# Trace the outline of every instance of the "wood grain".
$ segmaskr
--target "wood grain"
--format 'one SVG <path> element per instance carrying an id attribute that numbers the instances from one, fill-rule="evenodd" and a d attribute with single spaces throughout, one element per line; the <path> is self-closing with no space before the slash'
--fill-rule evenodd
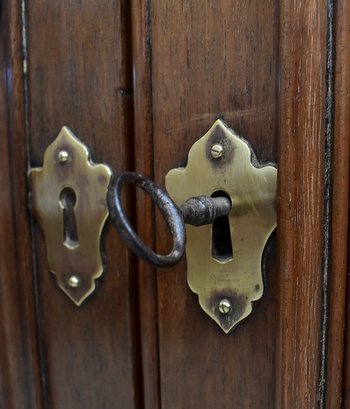
<path id="1" fill-rule="evenodd" d="M 23 88 L 23 73 L 21 23 L 21 2 L 13 0 L 1 3 L 0 34 L 0 71 L 1 75 L 0 90 L 0 158 L 1 162 L 0 183 L 0 238 L 1 242 L 0 263 L 0 390 L 0 407 L 11 409 L 43 409 L 43 398 L 39 355 L 37 345 L 37 332 L 34 294 L 35 290 L 32 267 L 32 251 L 30 233 L 30 223 L 28 219 L 27 204 L 26 173 L 27 169 L 25 124 L 26 118 Z"/>
<path id="2" fill-rule="evenodd" d="M 154 0 L 152 4 L 152 91 L 155 176 L 158 183 L 163 184 L 166 173 L 172 168 L 185 165 L 190 146 L 207 131 L 215 119 L 220 117 L 231 127 L 250 142 L 260 160 L 264 162 L 276 161 L 278 117 L 277 112 L 278 68 L 278 7 L 275 1 L 238 2 L 234 0 L 190 2 L 185 1 L 169 2 Z M 161 403 L 164 408 L 208 409 L 217 408 L 274 408 L 275 384 L 275 313 L 276 273 L 274 263 L 274 243 L 266 254 L 265 270 L 267 282 L 264 298 L 256 306 L 256 311 L 228 337 L 201 309 L 196 296 L 189 289 L 186 282 L 186 261 L 175 268 L 159 271 L 157 275 L 160 361 Z M 158 251 L 166 252 L 169 242 L 167 232 L 157 217 L 157 235 Z"/>
<path id="3" fill-rule="evenodd" d="M 326 67 L 326 1 L 310 0 L 306 1 L 282 1 L 280 11 L 280 77 L 279 181 L 279 209 L 278 232 L 279 261 L 278 290 L 278 348 L 276 357 L 277 369 L 277 380 L 276 407 L 280 409 L 291 408 L 318 408 L 318 385 L 320 374 L 320 341 L 322 314 L 322 306 L 321 302 L 323 266 L 324 181 L 325 89 Z"/>
<path id="4" fill-rule="evenodd" d="M 40 166 L 46 146 L 56 137 L 62 125 L 68 125 L 91 150 L 93 162 L 106 162 L 117 172 L 128 167 L 133 146 L 130 124 L 132 110 L 131 103 L 132 73 L 130 62 L 130 10 L 127 1 L 111 1 L 102 7 L 99 1 L 82 2 L 69 0 L 54 2 L 38 1 L 28 3 L 28 42 L 29 58 L 28 63 L 30 115 L 29 131 L 31 166 Z M 44 372 L 48 406 L 53 409 L 88 408 L 94 409 L 118 407 L 131 409 L 139 406 L 142 399 L 139 372 L 137 321 L 137 284 L 134 267 L 126 247 L 120 242 L 115 231 L 108 226 L 105 232 L 106 271 L 95 292 L 84 305 L 78 309 L 56 285 L 54 278 L 48 271 L 45 256 L 45 248 L 41 232 L 36 227 L 37 269 L 39 290 L 38 299 L 40 314 L 40 342 L 43 353 Z"/>
<path id="5" fill-rule="evenodd" d="M 349 174 L 350 102 L 350 4 L 346 1 L 338 1 L 335 6 L 334 63 L 334 107 L 333 122 L 332 182 L 331 258 L 329 281 L 329 301 L 328 324 L 327 357 L 326 407 L 334 409 L 350 406 L 350 401 L 345 402 L 342 407 L 342 384 L 344 356 L 344 330 L 345 326 L 347 266 L 348 246 L 348 221 L 349 199 Z"/>

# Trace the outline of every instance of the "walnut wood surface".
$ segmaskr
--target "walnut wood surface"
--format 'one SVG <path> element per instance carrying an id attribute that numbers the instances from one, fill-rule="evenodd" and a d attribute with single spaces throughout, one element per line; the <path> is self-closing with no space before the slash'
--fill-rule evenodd
<path id="1" fill-rule="evenodd" d="M 259 159 L 265 162 L 277 162 L 278 112 L 278 7 L 275 1 L 239 2 L 235 1 L 167 2 L 156 0 L 152 2 L 152 75 L 154 156 L 156 180 L 163 185 L 165 174 L 172 168 L 185 165 L 190 146 L 207 131 L 215 119 L 220 117 L 232 128 L 251 143 Z M 266 253 L 265 271 L 267 284 L 264 297 L 252 315 L 230 335 L 226 335 L 200 308 L 196 295 L 189 290 L 186 281 L 186 265 L 185 260 L 175 268 L 159 271 L 157 276 L 159 331 L 161 402 L 163 408 L 209 409 L 217 408 L 274 408 L 275 391 L 276 297 L 275 241 Z M 165 252 L 169 242 L 165 229 L 158 224 L 157 239 L 159 250 Z"/>
<path id="2" fill-rule="evenodd" d="M 97 1 L 82 2 L 70 1 L 48 2 L 40 1 L 28 1 L 28 54 L 29 132 L 30 164 L 35 167 L 41 164 L 45 148 L 56 136 L 62 125 L 67 125 L 91 148 L 93 162 L 106 162 L 117 172 L 128 167 L 132 149 L 130 121 L 132 108 L 130 92 L 132 84 L 132 71 L 129 58 L 130 36 L 128 25 L 130 9 L 127 1 L 111 1 L 104 5 Z M 47 271 L 44 242 L 38 226 L 35 230 L 37 257 L 39 327 L 47 401 L 50 408 L 64 409 L 90 408 L 133 408 L 138 406 L 142 398 L 140 394 L 137 328 L 137 285 L 134 268 L 127 249 L 118 238 L 116 232 L 108 226 L 105 233 L 107 269 L 94 294 L 80 308 L 76 307 L 56 285 L 52 274 Z"/>
<path id="3" fill-rule="evenodd" d="M 326 1 L 312 0 L 306 2 L 285 0 L 281 2 L 280 17 L 281 36 L 280 41 L 281 81 L 280 93 L 279 176 L 280 183 L 278 236 L 279 246 L 278 304 L 279 316 L 278 324 L 277 379 L 276 407 L 281 409 L 290 408 L 313 408 L 317 407 L 320 372 L 320 347 L 321 343 L 323 252 L 324 218 L 324 162 L 325 106 L 326 92 L 325 88 L 326 68 Z"/>
<path id="4" fill-rule="evenodd" d="M 331 263 L 329 273 L 329 304 L 328 325 L 327 356 L 326 407 L 334 409 L 346 408 L 350 406 L 350 397 L 348 392 L 350 385 L 344 384 L 345 400 L 342 404 L 342 391 L 343 371 L 350 371 L 350 366 L 344 367 L 344 336 L 346 304 L 346 289 L 348 245 L 349 175 L 350 99 L 349 87 L 350 86 L 350 5 L 347 0 L 336 2 L 335 8 L 334 31 L 334 97 L 332 171 L 332 217 L 331 226 L 332 230 L 331 241 Z"/>

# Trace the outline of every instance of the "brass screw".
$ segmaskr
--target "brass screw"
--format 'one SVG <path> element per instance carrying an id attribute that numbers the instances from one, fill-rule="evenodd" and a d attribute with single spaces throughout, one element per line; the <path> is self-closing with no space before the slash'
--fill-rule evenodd
<path id="1" fill-rule="evenodd" d="M 213 159 L 217 159 L 221 157 L 223 153 L 223 146 L 219 144 L 214 144 L 211 149 L 211 155 Z"/>
<path id="2" fill-rule="evenodd" d="M 65 150 L 61 150 L 58 154 L 58 158 L 59 162 L 63 164 L 67 162 L 69 158 L 69 153 Z"/>
<path id="3" fill-rule="evenodd" d="M 219 308 L 219 312 L 224 315 L 225 315 L 229 314 L 232 310 L 232 306 L 231 302 L 227 299 L 225 298 L 221 300 L 220 299 Z"/>
<path id="4" fill-rule="evenodd" d="M 69 277 L 68 284 L 71 288 L 75 288 L 79 286 L 80 280 L 78 276 L 74 275 L 73 275 Z"/>

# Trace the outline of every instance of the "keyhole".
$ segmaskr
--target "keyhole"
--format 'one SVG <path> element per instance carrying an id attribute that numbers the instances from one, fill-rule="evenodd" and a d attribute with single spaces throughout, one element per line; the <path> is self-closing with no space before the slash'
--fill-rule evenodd
<path id="1" fill-rule="evenodd" d="M 212 257 L 217 260 L 223 262 L 231 260 L 233 258 L 233 254 L 231 234 L 229 220 L 229 216 L 225 216 L 217 219 L 213 222 L 212 227 Z M 217 197 L 222 196 L 227 198 L 231 201 L 230 196 L 226 192 L 222 191 L 217 191 L 210 196 L 213 197 Z"/>
<path id="2" fill-rule="evenodd" d="M 66 187 L 61 191 L 59 199 L 60 203 L 63 208 L 63 230 L 64 234 L 63 241 L 66 246 L 70 248 L 75 248 L 78 244 L 78 235 L 75 217 L 74 208 L 76 201 L 76 194 L 72 188 Z"/>

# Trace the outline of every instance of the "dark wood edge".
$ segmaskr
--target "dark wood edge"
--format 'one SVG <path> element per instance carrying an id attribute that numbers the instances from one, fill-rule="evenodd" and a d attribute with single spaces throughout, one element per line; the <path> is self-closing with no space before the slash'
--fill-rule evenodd
<path id="1" fill-rule="evenodd" d="M 329 286 L 327 342 L 327 361 L 326 372 L 327 376 L 326 389 L 326 407 L 337 409 L 342 408 L 342 382 L 345 316 L 346 306 L 346 271 L 348 244 L 348 208 L 349 186 L 349 173 L 350 97 L 349 91 L 350 77 L 350 4 L 345 0 L 341 0 L 335 4 L 334 37 L 334 96 L 332 170 L 332 198 L 330 263 Z"/>
<path id="2" fill-rule="evenodd" d="M 134 121 L 134 166 L 136 171 L 154 179 L 153 157 L 152 112 L 152 104 L 151 27 L 151 0 L 131 0 L 132 41 L 133 87 Z M 156 272 L 155 268 L 138 259 L 137 264 L 139 296 L 140 326 L 141 352 L 144 402 L 144 409 L 156 409 L 160 407 L 158 332 L 157 303 Z M 153 207 L 141 192 L 136 191 L 136 230 L 143 233 L 142 237 L 151 247 L 155 248 L 155 220 Z"/>
<path id="3" fill-rule="evenodd" d="M 343 364 L 342 379 L 342 399 L 341 403 L 343 408 L 349 407 L 350 403 L 350 279 L 347 279 L 346 288 L 345 313 L 345 321 L 344 325 L 345 329 L 344 336 Z M 347 240 L 348 254 L 350 254 L 350 224 L 348 224 L 348 231 Z M 346 269 L 348 278 L 350 275 L 350 260 L 348 256 Z M 348 207 L 348 219 L 350 216 L 350 207 Z M 348 199 L 350 204 L 350 191 Z"/>
<path id="4" fill-rule="evenodd" d="M 3 313 L 7 314 L 7 318 L 18 316 L 20 327 L 15 330 L 20 332 L 21 342 L 21 349 L 8 356 L 8 362 L 11 367 L 8 372 L 12 401 L 6 403 L 12 408 L 40 409 L 44 407 L 44 392 L 39 358 L 38 333 L 35 298 L 36 285 L 32 257 L 31 222 L 28 209 L 27 188 L 26 125 L 27 121 L 25 103 L 23 69 L 22 24 L 22 2 L 18 0 L 8 0 L 1 3 L 1 40 L 4 46 L 4 59 L 6 74 L 6 80 L 7 134 L 2 137 L 7 138 L 9 169 L 9 175 L 12 192 L 13 226 L 14 250 L 16 261 L 16 270 L 11 272 L 11 280 L 15 280 L 17 288 L 17 298 L 12 300 L 10 305 L 2 305 Z M 6 342 L 13 343 L 14 333 L 6 333 Z M 20 378 L 24 378 L 24 383 L 20 383 Z"/>
<path id="5" fill-rule="evenodd" d="M 122 31 L 121 44 L 124 61 L 122 63 L 122 77 L 126 87 L 123 91 L 123 103 L 124 117 L 128 119 L 124 127 L 124 133 L 125 163 L 128 168 L 134 166 L 134 147 L 135 143 L 134 136 L 133 88 L 133 67 L 132 34 L 131 7 L 131 3 L 127 0 L 120 1 L 121 13 L 121 18 L 125 23 L 121 26 Z M 143 382 L 142 369 L 143 369 L 141 344 L 139 306 L 139 292 L 138 261 L 134 254 L 130 250 L 128 255 L 129 263 L 129 267 L 130 285 L 129 289 L 130 309 L 130 327 L 132 343 L 132 368 L 134 388 L 134 397 L 136 407 L 144 407 L 144 401 Z M 135 199 L 131 191 L 126 194 L 127 207 L 132 215 L 132 219 L 136 219 L 135 210 Z"/>

